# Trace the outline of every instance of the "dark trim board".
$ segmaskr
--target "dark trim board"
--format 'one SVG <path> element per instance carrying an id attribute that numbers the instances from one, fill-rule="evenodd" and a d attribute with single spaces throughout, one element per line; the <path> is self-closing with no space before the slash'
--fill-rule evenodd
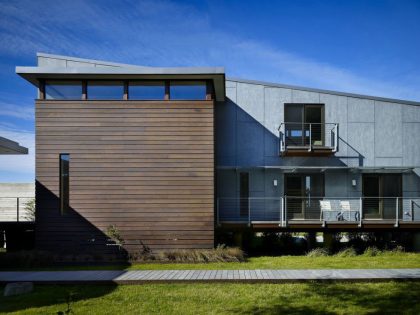
<path id="1" fill-rule="evenodd" d="M 130 252 L 141 251 L 144 245 L 156 250 L 186 248 L 213 248 L 214 241 L 214 101 L 91 101 L 87 100 L 69 101 L 36 100 L 36 183 L 37 215 L 36 244 L 38 249 L 81 253 L 96 252 L 106 254 L 115 250 L 115 246 L 110 246 L 106 231 L 109 226 L 115 225 L 125 240 L 125 251 Z M 59 209 L 59 167 L 58 158 L 60 153 L 70 153 L 70 212 L 61 216 Z"/>

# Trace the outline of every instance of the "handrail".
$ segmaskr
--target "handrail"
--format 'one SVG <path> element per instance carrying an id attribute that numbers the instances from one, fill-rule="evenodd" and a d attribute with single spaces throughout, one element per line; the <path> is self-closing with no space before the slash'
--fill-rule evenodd
<path id="1" fill-rule="evenodd" d="M 283 154 L 289 146 L 306 147 L 310 153 L 314 148 L 321 147 L 330 148 L 334 153 L 338 151 L 339 127 L 339 123 L 316 123 L 294 122 L 281 122 L 278 128 L 279 136 L 279 154 Z M 297 126 L 294 129 L 293 126 Z"/>
<path id="2" fill-rule="evenodd" d="M 0 197 L 0 222 L 32 222 L 35 220 L 34 213 L 33 209 L 28 209 L 28 202 L 35 199 L 34 195 L 29 197 Z"/>
<path id="3" fill-rule="evenodd" d="M 241 222 L 251 225 L 255 222 L 268 222 L 272 223 L 276 222 L 280 227 L 285 227 L 292 221 L 301 220 L 320 222 L 324 226 L 329 222 L 341 221 L 343 223 L 354 223 L 361 227 L 364 222 L 368 222 L 373 220 L 394 221 L 395 228 L 399 226 L 400 222 L 420 222 L 420 197 L 316 197 L 289 196 L 285 195 L 282 197 L 259 197 L 239 198 L 233 197 L 221 198 L 217 198 L 217 223 L 226 222 Z M 247 201 L 245 210 L 240 206 Z"/>

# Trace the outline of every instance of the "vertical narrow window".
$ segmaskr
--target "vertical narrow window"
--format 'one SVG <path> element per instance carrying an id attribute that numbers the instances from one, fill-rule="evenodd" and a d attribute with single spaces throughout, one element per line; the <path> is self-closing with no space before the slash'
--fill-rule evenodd
<path id="1" fill-rule="evenodd" d="M 249 173 L 247 172 L 241 172 L 240 175 L 240 216 L 248 216 L 249 210 Z"/>
<path id="2" fill-rule="evenodd" d="M 60 154 L 60 211 L 62 215 L 67 213 L 69 209 L 69 169 L 70 155 L 68 154 Z"/>

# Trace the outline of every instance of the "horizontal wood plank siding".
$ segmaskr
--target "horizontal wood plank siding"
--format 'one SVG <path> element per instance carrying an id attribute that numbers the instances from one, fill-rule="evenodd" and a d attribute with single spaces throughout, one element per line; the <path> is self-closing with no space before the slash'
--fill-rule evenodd
<path id="1" fill-rule="evenodd" d="M 154 250 L 180 248 L 212 248 L 214 243 L 214 101 L 67 101 L 37 100 L 36 105 L 36 151 L 37 245 L 39 249 L 83 252 L 99 251 L 104 248 L 107 239 L 105 232 L 109 225 L 116 225 L 126 242 L 125 248 L 130 252 L 139 251 L 141 242 Z M 59 209 L 59 153 L 70 153 L 70 213 L 62 216 Z"/>

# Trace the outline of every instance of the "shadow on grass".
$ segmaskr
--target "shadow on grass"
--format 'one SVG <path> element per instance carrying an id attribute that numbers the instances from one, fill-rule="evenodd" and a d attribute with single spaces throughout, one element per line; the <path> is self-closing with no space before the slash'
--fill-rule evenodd
<path id="1" fill-rule="evenodd" d="M 73 303 L 85 300 L 102 297 L 111 293 L 116 289 L 117 285 L 115 284 L 109 284 L 105 285 L 86 285 L 82 286 L 68 285 L 35 285 L 34 292 L 23 295 L 6 297 L 3 296 L 3 292 L 4 286 L 1 290 L 0 303 L 0 313 L 4 313 L 22 311 L 34 308 L 38 308 L 56 305 L 56 313 L 60 314 L 60 312 L 65 313 L 65 311 L 72 308 Z"/>
<path id="2" fill-rule="evenodd" d="M 314 282 L 306 284 L 303 290 L 298 292 L 294 295 L 273 297 L 273 303 L 268 305 L 260 306 L 252 306 L 247 309 L 241 308 L 231 310 L 232 313 L 239 314 L 333 314 L 341 313 L 378 314 L 420 314 L 420 282 L 408 281 L 403 282 L 388 282 L 378 283 L 374 286 L 364 283 L 341 282 L 339 283 L 324 283 Z"/>

